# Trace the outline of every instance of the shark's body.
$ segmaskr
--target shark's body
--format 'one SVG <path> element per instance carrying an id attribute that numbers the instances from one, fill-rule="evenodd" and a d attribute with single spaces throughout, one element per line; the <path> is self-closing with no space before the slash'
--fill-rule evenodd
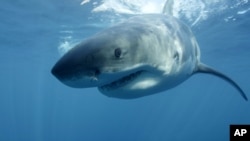
<path id="1" fill-rule="evenodd" d="M 228 77 L 208 67 L 200 62 L 200 51 L 196 40 L 189 27 L 184 24 L 174 17 L 161 14 L 148 14 L 146 15 L 140 15 L 133 17 L 122 23 L 106 29 L 87 39 L 72 49 L 59 60 L 52 70 L 52 73 L 61 81 L 68 86 L 80 88 L 93 87 L 98 87 L 99 91 L 107 96 L 127 99 L 140 97 L 160 92 L 176 86 L 184 81 L 195 73 L 199 72 L 212 74 L 220 77 L 232 84 L 241 94 L 247 101 L 247 97 L 238 85 Z"/>

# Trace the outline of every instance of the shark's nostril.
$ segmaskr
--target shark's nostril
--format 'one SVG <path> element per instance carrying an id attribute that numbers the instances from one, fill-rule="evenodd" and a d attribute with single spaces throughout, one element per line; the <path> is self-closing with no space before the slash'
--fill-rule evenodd
<path id="1" fill-rule="evenodd" d="M 86 75 L 87 73 L 87 76 L 92 77 L 97 77 L 100 73 L 99 69 L 92 69 L 88 71 L 87 71 Z"/>
<path id="2" fill-rule="evenodd" d="M 93 69 L 93 70 L 88 71 L 86 75 L 93 81 L 97 81 L 98 80 L 98 76 L 100 73 L 101 72 L 97 69 Z"/>

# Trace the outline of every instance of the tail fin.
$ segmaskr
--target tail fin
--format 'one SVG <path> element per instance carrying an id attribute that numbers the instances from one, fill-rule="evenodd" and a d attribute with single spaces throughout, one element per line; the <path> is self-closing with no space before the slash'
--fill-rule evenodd
<path id="1" fill-rule="evenodd" d="M 197 71 L 195 72 L 200 73 L 205 73 L 217 76 L 223 79 L 228 82 L 238 90 L 243 98 L 247 101 L 248 101 L 248 99 L 246 95 L 236 82 L 235 83 L 232 79 L 225 75 L 215 70 L 204 64 L 200 63 L 198 66 Z"/>

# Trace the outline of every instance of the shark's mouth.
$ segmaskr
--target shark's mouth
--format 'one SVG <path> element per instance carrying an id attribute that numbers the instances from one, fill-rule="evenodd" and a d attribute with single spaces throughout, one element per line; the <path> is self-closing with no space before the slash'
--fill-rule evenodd
<path id="1" fill-rule="evenodd" d="M 99 87 L 101 90 L 107 91 L 112 90 L 117 88 L 122 87 L 128 84 L 132 81 L 134 80 L 144 72 L 142 71 L 138 71 L 136 72 L 135 72 L 121 78 L 110 83 Z"/>

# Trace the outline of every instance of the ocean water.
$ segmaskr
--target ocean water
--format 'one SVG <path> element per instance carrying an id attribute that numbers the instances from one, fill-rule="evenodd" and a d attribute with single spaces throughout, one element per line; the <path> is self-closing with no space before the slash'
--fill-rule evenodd
<path id="1" fill-rule="evenodd" d="M 246 102 L 234 88 L 226 82 L 211 75 L 199 74 L 195 75 L 180 85 L 170 90 L 150 96 L 132 100 L 125 100 L 109 98 L 101 94 L 96 88 L 80 89 L 70 88 L 60 83 L 50 72 L 56 61 L 71 47 L 76 43 L 107 27 L 136 14 L 153 13 L 159 13 L 164 5 L 164 0 L 105 0 L 101 1 L 63 0 L 2 0 L 0 8 L 0 141 L 183 141 L 187 140 L 198 141 L 229 141 L 229 124 L 250 124 L 250 101 Z M 208 1 L 191 0 L 183 1 L 174 1 L 173 15 L 189 25 L 197 38 L 201 51 L 201 60 L 231 77 L 240 85 L 250 99 L 250 2 L 246 0 L 214 0 Z"/>

